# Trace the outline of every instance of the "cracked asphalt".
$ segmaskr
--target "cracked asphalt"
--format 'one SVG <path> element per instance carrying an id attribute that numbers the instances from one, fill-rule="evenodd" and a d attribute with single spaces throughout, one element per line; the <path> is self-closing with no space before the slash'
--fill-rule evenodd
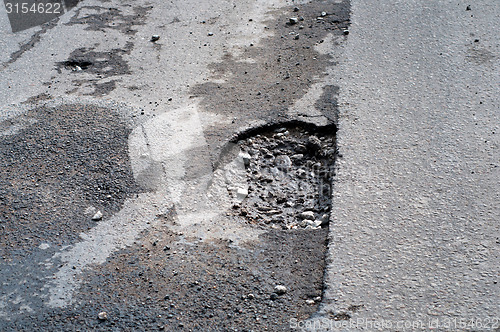
<path id="1" fill-rule="evenodd" d="M 256 186 L 243 161 L 239 141 L 281 127 L 302 131 L 303 139 L 328 140 L 331 166 L 335 157 L 336 88 L 331 83 L 330 73 L 337 60 L 329 48 L 345 41 L 350 15 L 348 2 L 279 3 L 254 1 L 247 2 L 171 3 L 84 1 L 57 19 L 42 26 L 13 34 L 3 25 L 3 65 L 1 129 L 2 173 L 2 219 L 0 317 L 2 330 L 274 330 L 288 330 L 291 318 L 306 320 L 316 311 L 322 299 L 328 231 L 328 206 L 312 204 L 304 197 L 319 197 L 320 193 L 291 191 L 279 204 L 290 201 L 289 222 L 298 222 L 303 211 L 322 219 L 296 230 L 270 226 L 237 214 L 234 207 Z M 280 158 L 287 153 L 279 143 L 286 134 L 281 131 L 272 145 L 261 146 L 266 151 L 265 167 L 272 171 L 266 181 L 287 182 L 277 176 Z M 314 152 L 304 153 L 301 162 L 311 165 L 322 148 L 320 143 Z M 304 188 L 317 188 L 315 173 L 305 179 Z M 246 211 L 263 212 L 249 202 Z M 325 186 L 330 189 L 332 178 L 329 172 Z"/>
<path id="2" fill-rule="evenodd" d="M 497 331 L 500 327 L 500 216 L 499 193 L 500 45 L 499 40 L 500 4 L 491 0 L 480 0 L 473 3 L 407 0 L 403 2 L 354 0 L 285 1 L 281 0 L 150 1 L 74 0 L 64 15 L 42 25 L 13 33 L 5 10 L 0 9 L 0 331 L 150 331 Z"/>

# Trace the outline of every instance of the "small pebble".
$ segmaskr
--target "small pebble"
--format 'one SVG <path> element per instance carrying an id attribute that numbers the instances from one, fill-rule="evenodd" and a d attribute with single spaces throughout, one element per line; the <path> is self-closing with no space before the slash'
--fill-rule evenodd
<path id="1" fill-rule="evenodd" d="M 152 35 L 151 39 L 150 40 L 151 42 L 155 42 L 159 40 L 160 38 L 160 36 L 158 35 Z"/>
<path id="2" fill-rule="evenodd" d="M 278 286 L 275 286 L 274 290 L 276 294 L 281 295 L 285 294 L 287 292 L 287 288 L 285 286 L 281 285 L 276 285 Z"/>
<path id="3" fill-rule="evenodd" d="M 240 156 L 242 159 L 245 166 L 248 167 L 250 164 L 251 157 L 249 153 L 244 152 L 240 152 Z"/>
<path id="4" fill-rule="evenodd" d="M 310 136 L 308 139 L 307 145 L 311 150 L 316 151 L 321 149 L 321 141 L 315 136 Z"/>
<path id="5" fill-rule="evenodd" d="M 314 220 L 315 217 L 314 212 L 310 211 L 303 211 L 305 212 L 301 212 L 298 217 L 305 220 Z"/>
<path id="6" fill-rule="evenodd" d="M 39 249 L 44 250 L 48 249 L 50 246 L 50 245 L 46 243 L 42 243 L 41 245 L 40 243 Z"/>
<path id="7" fill-rule="evenodd" d="M 284 170 L 282 169 L 287 169 L 291 167 L 292 163 L 290 158 L 286 155 L 280 155 L 275 158 L 275 163 L 278 168 Z"/>
<path id="8" fill-rule="evenodd" d="M 244 188 L 238 188 L 237 191 L 237 198 L 241 200 L 242 200 L 248 196 L 248 190 Z"/>
<path id="9" fill-rule="evenodd" d="M 105 311 L 101 312 L 98 315 L 98 319 L 101 320 L 106 320 L 108 319 L 108 315 L 107 312 L 103 312 Z"/>
<path id="10" fill-rule="evenodd" d="M 101 211 L 97 211 L 92 218 L 93 221 L 98 221 L 102 219 L 103 215 Z"/>
<path id="11" fill-rule="evenodd" d="M 294 17 L 290 18 L 289 19 L 289 23 L 292 25 L 296 24 L 297 22 L 298 24 L 298 18 Z"/>

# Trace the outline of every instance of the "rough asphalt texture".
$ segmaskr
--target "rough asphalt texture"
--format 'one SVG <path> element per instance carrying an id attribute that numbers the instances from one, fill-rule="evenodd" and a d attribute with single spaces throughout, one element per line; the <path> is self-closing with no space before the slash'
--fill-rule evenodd
<path id="1" fill-rule="evenodd" d="M 329 49 L 344 41 L 349 23 L 349 3 L 328 1 L 300 4 L 264 2 L 221 2 L 135 3 L 84 1 L 64 16 L 37 29 L 11 34 L 2 26 L 3 35 L 2 71 L 7 79 L 1 82 L 2 112 L 1 116 L 2 228 L 0 289 L 0 330 L 155 330 L 288 331 L 291 318 L 303 321 L 315 313 L 322 298 L 328 230 L 332 173 L 307 176 L 303 181 L 308 193 L 289 192 L 288 202 L 313 197 L 311 210 L 317 209 L 319 226 L 294 229 L 271 228 L 234 214 L 230 201 L 235 179 L 239 176 L 251 187 L 253 179 L 233 161 L 222 158 L 228 146 L 241 146 L 254 135 L 268 135 L 266 126 L 289 127 L 307 147 L 302 157 L 293 160 L 295 168 L 304 163 L 313 170 L 315 162 L 330 170 L 335 157 L 336 101 L 338 90 L 328 77 L 337 58 Z M 290 143 L 278 133 L 269 152 L 272 158 L 256 155 L 252 163 L 263 165 L 292 152 L 284 150 Z M 289 217 L 299 223 L 305 204 L 287 212 Z M 215 200 L 209 198 L 209 190 L 216 191 Z M 103 218 L 91 219 L 98 210 Z M 292 177 L 290 187 L 299 180 Z M 35 59 L 45 59 L 37 66 Z M 236 138 L 246 136 L 240 144 Z"/>
<path id="2" fill-rule="evenodd" d="M 499 41 L 500 5 L 495 1 L 454 2 L 442 1 L 375 1 L 352 1 L 352 24 L 343 59 L 335 76 L 341 89 L 338 140 L 339 153 L 344 157 L 337 159 L 337 172 L 334 189 L 325 299 L 321 309 L 321 319 L 340 312 L 348 314 L 353 325 L 334 330 L 401 331 L 435 330 L 442 331 L 495 331 L 500 325 L 500 127 L 500 45 Z M 327 323 L 323 327 L 336 327 Z"/>
<path id="3" fill-rule="evenodd" d="M 58 110 L 40 108 L 36 108 L 25 114 L 23 118 L 17 118 L 15 123 L 8 121 L 2 123 L 6 128 L 29 123 L 28 128 L 20 130 L 15 134 L 0 137 L 0 186 L 2 203 L 0 207 L 2 239 L 0 246 L 1 256 L 5 259 L 24 260 L 25 252 L 44 243 L 55 241 L 53 234 L 57 233 L 57 244 L 61 246 L 68 245 L 77 239 L 79 233 L 92 227 L 96 223 L 90 219 L 97 210 L 105 211 L 104 219 L 119 210 L 126 197 L 140 190 L 135 183 L 128 161 L 127 140 L 131 130 L 114 112 L 101 108 L 65 106 Z M 94 208 L 85 213 L 89 206 Z"/>
<path id="4" fill-rule="evenodd" d="M 38 28 L 11 34 L 6 15 L 0 11 L 0 153 L 1 194 L 0 331 L 51 330 L 284 331 L 298 329 L 342 331 L 496 331 L 500 325 L 499 190 L 500 47 L 499 40 L 500 4 L 490 0 L 467 3 L 444 1 L 250 1 L 213 1 L 133 2 L 86 0 L 58 19 Z M 240 156 L 230 161 L 221 157 L 241 133 L 265 134 L 267 125 L 295 122 L 305 127 L 330 127 L 330 137 L 336 134 L 335 171 L 330 222 L 318 228 L 283 230 L 252 222 L 234 213 L 231 191 L 253 185 Z M 103 220 L 91 220 L 97 209 L 103 211 Z M 279 168 L 289 164 L 280 151 Z"/>

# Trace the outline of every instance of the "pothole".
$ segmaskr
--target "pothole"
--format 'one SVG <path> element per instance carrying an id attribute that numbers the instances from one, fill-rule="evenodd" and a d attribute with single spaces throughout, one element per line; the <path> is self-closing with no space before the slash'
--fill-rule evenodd
<path id="1" fill-rule="evenodd" d="M 62 63 L 66 68 L 76 71 L 89 69 L 88 68 L 92 65 L 92 62 L 84 60 L 69 60 Z"/>
<path id="2" fill-rule="evenodd" d="M 244 189 L 239 189 L 236 194 L 240 200 L 232 206 L 232 213 L 245 219 L 250 223 L 277 229 L 316 229 L 328 227 L 330 217 L 333 170 L 336 154 L 335 125 L 317 127 L 309 124 L 291 123 L 291 124 L 269 127 L 248 132 L 237 142 L 245 168 L 248 187 Z"/>

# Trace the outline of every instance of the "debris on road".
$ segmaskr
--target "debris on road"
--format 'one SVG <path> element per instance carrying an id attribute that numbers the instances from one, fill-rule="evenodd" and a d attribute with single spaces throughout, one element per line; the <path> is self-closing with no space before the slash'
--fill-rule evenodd
<path id="1" fill-rule="evenodd" d="M 274 290 L 276 294 L 281 295 L 285 294 L 287 292 L 287 288 L 283 285 L 278 285 L 276 286 L 275 286 Z"/>
<path id="2" fill-rule="evenodd" d="M 238 190 L 237 197 L 238 202 L 234 202 L 233 214 L 245 217 L 251 223 L 284 229 L 307 228 L 317 229 L 328 225 L 330 207 L 331 183 L 333 175 L 333 164 L 335 157 L 335 145 L 334 128 L 330 128 L 321 132 L 310 131 L 298 126 L 288 128 L 281 128 L 268 131 L 240 141 L 241 156 L 245 156 L 244 160 L 248 185 L 248 190 L 242 191 Z M 323 216 L 316 220 L 316 215 Z"/>
<path id="3" fill-rule="evenodd" d="M 93 221 L 98 221 L 102 219 L 103 215 L 101 211 L 97 211 L 92 218 Z"/>
<path id="4" fill-rule="evenodd" d="M 314 212 L 310 211 L 305 211 L 299 214 L 299 218 L 306 220 L 314 220 L 315 217 Z"/>
<path id="5" fill-rule="evenodd" d="M 108 315 L 107 312 L 103 311 L 102 313 L 101 311 L 98 315 L 98 319 L 101 320 L 106 320 L 108 319 Z"/>

